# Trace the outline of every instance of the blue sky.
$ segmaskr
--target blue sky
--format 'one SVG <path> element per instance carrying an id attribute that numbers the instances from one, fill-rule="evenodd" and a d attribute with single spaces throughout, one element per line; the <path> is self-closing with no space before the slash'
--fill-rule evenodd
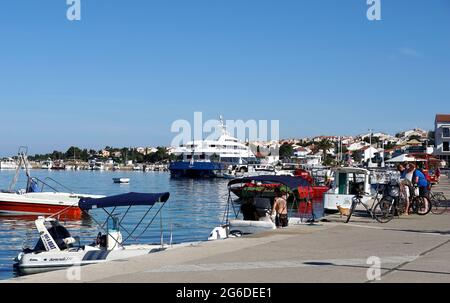
<path id="1" fill-rule="evenodd" d="M 382 21 L 369 22 L 366 17 L 367 5 L 365 0 L 144 0 L 82 0 L 81 22 L 71 22 L 66 20 L 66 0 L 17 0 L 0 2 L 0 98 L 1 124 L 0 155 L 15 153 L 19 145 L 28 145 L 32 154 L 66 149 L 71 145 L 100 148 L 106 145 L 121 146 L 168 145 L 174 136 L 170 131 L 171 123 L 177 119 L 193 120 L 193 111 L 203 111 L 205 119 L 214 118 L 221 114 L 227 119 L 280 119 L 281 137 L 296 137 L 326 134 L 332 135 L 359 134 L 370 128 L 391 133 L 411 127 L 432 128 L 436 112 L 450 113 L 450 0 L 382 0 Z"/>

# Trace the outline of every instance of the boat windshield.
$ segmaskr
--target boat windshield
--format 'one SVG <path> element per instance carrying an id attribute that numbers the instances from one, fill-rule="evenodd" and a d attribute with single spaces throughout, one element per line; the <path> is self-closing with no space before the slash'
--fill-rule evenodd
<path id="1" fill-rule="evenodd" d="M 47 229 L 50 234 L 57 244 L 60 250 L 64 250 L 68 248 L 65 242 L 64 243 L 64 239 L 71 237 L 70 233 L 69 232 L 64 226 L 57 224 L 58 225 L 53 225 Z M 37 243 L 33 251 L 37 252 L 46 251 L 46 250 L 41 238 L 40 238 Z"/>

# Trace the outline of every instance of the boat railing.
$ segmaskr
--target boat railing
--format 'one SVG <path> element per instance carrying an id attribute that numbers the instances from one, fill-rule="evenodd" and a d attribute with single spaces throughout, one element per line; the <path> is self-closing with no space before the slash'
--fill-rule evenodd
<path id="1" fill-rule="evenodd" d="M 40 191 L 43 192 L 45 187 L 47 187 L 54 191 L 55 192 L 60 192 L 56 187 L 49 184 L 47 183 L 50 181 L 65 189 L 66 190 L 71 193 L 73 192 L 73 190 L 61 183 L 57 181 L 50 177 L 47 177 L 43 180 L 40 179 L 36 177 L 29 178 L 36 182 L 39 187 L 40 184 Z"/>

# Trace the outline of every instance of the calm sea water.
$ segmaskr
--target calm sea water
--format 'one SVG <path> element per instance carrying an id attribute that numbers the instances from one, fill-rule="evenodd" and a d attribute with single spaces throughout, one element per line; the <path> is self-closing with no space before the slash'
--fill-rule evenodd
<path id="1" fill-rule="evenodd" d="M 160 243 L 162 226 L 164 242 L 169 243 L 172 234 L 173 243 L 207 240 L 208 235 L 213 228 L 222 222 L 223 214 L 226 207 L 228 195 L 227 186 L 227 180 L 219 179 L 203 180 L 181 179 L 171 179 L 168 173 L 159 172 L 103 171 L 62 171 L 32 170 L 31 175 L 42 179 L 50 177 L 67 186 L 76 193 L 110 195 L 132 192 L 171 192 L 171 197 L 164 207 L 162 213 L 157 215 L 155 220 L 148 230 L 144 230 L 147 224 L 143 224 L 141 229 L 136 231 L 135 235 L 143 234 L 139 239 L 130 241 L 142 243 Z M 13 267 L 13 259 L 21 251 L 23 246 L 34 246 L 38 236 L 34 228 L 35 216 L 14 216 L 2 214 L 0 218 L 0 279 L 6 279 L 14 276 Z M 80 236 L 82 244 L 89 244 L 95 239 L 98 229 L 94 221 L 88 217 L 84 217 L 80 220 L 64 222 L 72 234 Z M 136 208 L 127 214 L 127 220 L 123 227 L 129 230 L 140 220 L 147 208 Z M 12 179 L 14 171 L 0 171 L 0 189 L 7 189 Z M 114 184 L 111 178 L 115 177 L 125 177 L 130 178 L 130 184 Z M 104 218 L 101 210 L 95 210 L 93 216 L 99 220 Z M 26 180 L 22 175 L 16 188 L 24 188 Z M 156 213 L 156 207 L 148 216 L 147 223 Z"/>

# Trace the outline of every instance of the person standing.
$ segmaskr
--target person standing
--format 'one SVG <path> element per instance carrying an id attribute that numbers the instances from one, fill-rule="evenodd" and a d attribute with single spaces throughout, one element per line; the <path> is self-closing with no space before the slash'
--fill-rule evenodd
<path id="1" fill-rule="evenodd" d="M 278 228 L 287 227 L 288 225 L 288 211 L 286 195 L 282 193 L 279 187 L 278 187 L 276 188 L 275 189 L 275 193 L 276 197 L 274 203 L 272 211 L 272 217 L 275 217 L 275 223 L 277 227 Z"/>
<path id="2" fill-rule="evenodd" d="M 412 182 L 413 184 L 418 186 L 419 190 L 419 196 L 428 198 L 428 188 L 429 184 L 427 179 L 425 175 L 419 170 L 415 168 L 417 167 L 413 164 L 410 164 L 411 170 L 413 174 Z"/>
<path id="3" fill-rule="evenodd" d="M 411 192 L 412 182 L 411 184 L 412 177 L 412 173 L 408 176 L 408 171 L 405 166 L 404 164 L 400 164 L 396 167 L 400 173 L 400 180 L 399 185 L 400 183 L 400 188 L 404 196 L 406 204 L 404 215 L 409 215 L 410 202 Z"/>

